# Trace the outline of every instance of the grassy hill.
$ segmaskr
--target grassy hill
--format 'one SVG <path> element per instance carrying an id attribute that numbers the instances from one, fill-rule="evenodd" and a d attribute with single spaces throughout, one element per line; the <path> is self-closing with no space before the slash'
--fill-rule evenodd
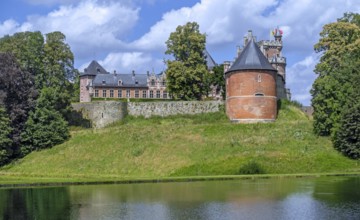
<path id="1" fill-rule="evenodd" d="M 127 117 L 125 121 L 118 123 L 104 129 L 96 130 L 87 129 L 73 130 L 71 139 L 65 143 L 49 149 L 31 153 L 23 159 L 4 167 L 0 168 L 0 183 L 5 177 L 18 176 L 35 178 L 57 178 L 61 180 L 79 178 L 115 178 L 122 179 L 153 178 L 177 176 L 232 175 L 255 172 L 270 174 L 319 173 L 332 173 L 360 172 L 360 161 L 350 160 L 333 149 L 330 139 L 316 136 L 312 133 L 312 122 L 297 108 L 288 104 L 283 104 L 278 119 L 275 123 L 258 124 L 233 124 L 229 122 L 224 113 L 216 113 L 193 116 L 179 116 L 164 118 L 156 117 L 149 119 Z"/>

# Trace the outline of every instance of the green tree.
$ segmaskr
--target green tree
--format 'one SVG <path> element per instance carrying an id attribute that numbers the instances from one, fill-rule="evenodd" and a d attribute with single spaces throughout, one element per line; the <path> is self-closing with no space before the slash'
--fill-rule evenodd
<path id="1" fill-rule="evenodd" d="M 354 106 L 344 110 L 341 117 L 338 130 L 336 128 L 335 134 L 333 140 L 334 147 L 345 155 L 351 158 L 356 159 L 360 159 L 360 102 L 358 101 Z"/>
<path id="2" fill-rule="evenodd" d="M 12 146 L 11 134 L 12 130 L 10 126 L 10 120 L 7 115 L 4 108 L 0 107 L 0 166 L 8 162 L 11 155 L 11 144 Z"/>
<path id="3" fill-rule="evenodd" d="M 18 156 L 20 152 L 20 135 L 28 118 L 30 111 L 34 109 L 35 105 L 35 100 L 37 95 L 36 91 L 34 87 L 34 81 L 32 75 L 28 72 L 22 70 L 19 66 L 17 61 L 13 55 L 9 53 L 0 53 L 0 104 L 3 105 L 10 120 L 10 127 L 12 128 L 11 137 L 13 142 L 10 154 L 13 159 Z"/>
<path id="4" fill-rule="evenodd" d="M 205 57 L 204 53 L 206 38 L 205 34 L 201 34 L 199 30 L 199 25 L 195 22 L 188 22 L 187 24 L 177 27 L 175 32 L 171 33 L 169 38 L 166 42 L 167 48 L 166 54 L 172 54 L 175 60 L 167 60 L 167 88 L 169 92 L 175 99 L 190 100 L 201 100 L 204 95 L 207 95 L 207 91 L 209 91 L 209 85 L 208 83 L 209 73 L 207 69 Z"/>
<path id="5" fill-rule="evenodd" d="M 41 94 L 37 101 L 36 107 L 34 111 L 30 113 L 28 121 L 26 122 L 24 131 L 21 136 L 22 140 L 22 154 L 25 155 L 30 152 L 34 150 L 49 148 L 55 145 L 62 143 L 70 137 L 67 123 L 59 112 L 55 110 L 53 103 L 58 99 L 56 92 L 54 88 L 44 88 L 41 92 Z"/>
<path id="6" fill-rule="evenodd" d="M 34 77 L 37 89 L 41 89 L 41 83 L 43 80 L 43 58 L 44 38 L 41 32 L 37 31 L 38 32 L 22 32 L 16 33 L 12 36 L 6 36 L 0 39 L 0 52 L 6 52 L 11 53 L 15 56 L 20 67 L 23 71 L 27 71 Z"/>
<path id="7" fill-rule="evenodd" d="M 314 109 L 314 130 L 316 134 L 325 136 L 333 134 L 334 130 L 337 126 L 342 112 L 348 101 L 354 87 L 353 78 L 355 73 L 354 69 L 359 61 L 360 55 L 360 27 L 358 26 L 360 19 L 358 14 L 349 13 L 345 15 L 336 22 L 325 25 L 320 35 L 321 37 L 319 41 L 314 47 L 316 52 L 321 52 L 322 56 L 319 63 L 316 65 L 315 72 L 319 75 L 314 83 L 311 91 L 312 97 L 312 105 Z"/>
<path id="8" fill-rule="evenodd" d="M 221 95 L 224 100 L 226 97 L 226 90 L 224 74 L 224 67 L 222 63 L 221 65 L 215 66 L 213 69 L 213 73 L 211 79 L 211 84 L 216 87 L 215 88 L 217 93 L 221 92 Z"/>

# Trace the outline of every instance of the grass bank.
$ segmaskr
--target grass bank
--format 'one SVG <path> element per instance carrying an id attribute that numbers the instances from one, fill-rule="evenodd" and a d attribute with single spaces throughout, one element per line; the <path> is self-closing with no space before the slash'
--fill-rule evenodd
<path id="1" fill-rule="evenodd" d="M 276 123 L 256 124 L 233 124 L 229 122 L 224 113 L 215 113 L 192 116 L 176 116 L 164 118 L 154 117 L 149 119 L 128 117 L 123 121 L 103 129 L 96 130 L 86 129 L 73 130 L 71 139 L 65 143 L 49 149 L 32 153 L 22 159 L 4 167 L 0 168 L 0 183 L 46 182 L 60 182 L 113 181 L 124 180 L 176 178 L 184 176 L 208 176 L 250 174 L 265 174 L 269 175 L 286 174 L 351 173 L 360 173 L 360 161 L 350 160 L 334 150 L 329 139 L 315 136 L 312 132 L 312 122 L 297 107 L 287 104 L 283 104 Z"/>

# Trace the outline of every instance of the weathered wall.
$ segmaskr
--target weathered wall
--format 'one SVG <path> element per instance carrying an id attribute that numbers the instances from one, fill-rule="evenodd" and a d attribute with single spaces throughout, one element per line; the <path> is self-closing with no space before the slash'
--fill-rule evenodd
<path id="1" fill-rule="evenodd" d="M 90 127 L 97 128 L 102 128 L 109 124 L 120 120 L 124 118 L 127 113 L 127 107 L 126 103 L 114 101 L 108 101 L 104 102 L 100 102 L 82 103 L 73 103 L 72 106 L 75 111 L 80 112 L 84 119 L 88 119 L 91 123 Z"/>
<path id="2" fill-rule="evenodd" d="M 129 103 L 114 101 L 105 101 L 101 102 L 79 103 L 71 104 L 79 117 L 89 120 L 90 127 L 97 128 L 102 128 L 109 124 L 123 119 L 126 114 L 134 116 L 143 116 L 146 118 L 153 116 L 165 116 L 181 114 L 196 114 L 220 111 L 220 106 L 224 104 L 222 101 L 182 101 L 176 102 L 172 101 L 156 102 L 129 102 Z"/>
<path id="3" fill-rule="evenodd" d="M 246 70 L 229 73 L 226 77 L 226 89 L 227 93 L 226 104 L 226 111 L 227 115 L 231 121 L 248 123 L 249 122 L 272 121 L 276 120 L 277 112 L 276 89 L 276 73 L 271 71 L 252 70 L 244 71 Z"/>
<path id="4" fill-rule="evenodd" d="M 178 101 L 174 102 L 132 102 L 128 103 L 127 109 L 129 115 L 138 116 L 143 116 L 146 118 L 153 116 L 167 116 L 181 114 L 196 114 L 203 113 L 216 112 L 220 110 L 220 106 L 224 104 L 222 101 Z"/>

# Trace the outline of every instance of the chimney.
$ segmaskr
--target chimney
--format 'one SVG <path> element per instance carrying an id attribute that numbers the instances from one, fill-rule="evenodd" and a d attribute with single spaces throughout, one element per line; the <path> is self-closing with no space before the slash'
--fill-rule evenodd
<path id="1" fill-rule="evenodd" d="M 150 76 L 150 72 L 148 70 L 147 72 L 147 76 L 149 77 Z"/>
<path id="2" fill-rule="evenodd" d="M 114 72 L 115 77 L 117 74 L 115 69 Z"/>
<path id="3" fill-rule="evenodd" d="M 224 69 L 224 73 L 228 71 L 230 68 L 230 62 L 228 61 L 224 61 L 224 65 L 223 63 Z"/>
<path id="4" fill-rule="evenodd" d="M 135 77 L 135 70 L 132 70 L 132 76 Z"/>

